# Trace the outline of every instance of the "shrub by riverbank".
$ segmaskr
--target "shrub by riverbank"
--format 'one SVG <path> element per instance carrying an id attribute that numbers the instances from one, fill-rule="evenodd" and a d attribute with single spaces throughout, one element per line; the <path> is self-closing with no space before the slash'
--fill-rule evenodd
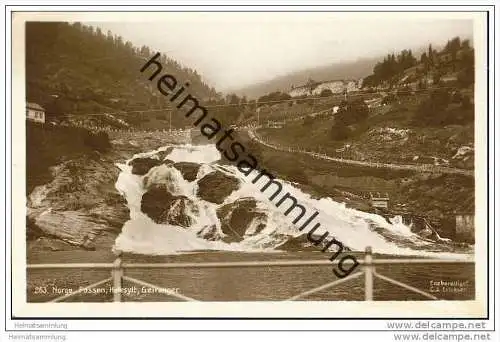
<path id="1" fill-rule="evenodd" d="M 48 124 L 40 124 L 29 122 L 26 123 L 26 179 L 27 183 L 26 191 L 28 195 L 35 186 L 47 183 L 51 178 L 50 167 L 54 166 L 63 161 L 78 157 L 92 155 L 96 152 L 104 152 L 109 150 L 111 146 L 108 135 L 104 132 L 94 133 L 84 128 L 63 126 L 55 126 Z"/>

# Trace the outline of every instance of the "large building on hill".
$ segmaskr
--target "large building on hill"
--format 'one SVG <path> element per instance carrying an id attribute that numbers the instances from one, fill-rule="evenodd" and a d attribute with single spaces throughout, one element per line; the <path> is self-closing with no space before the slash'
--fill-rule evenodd
<path id="1" fill-rule="evenodd" d="M 312 91 L 310 87 L 306 85 L 302 85 L 304 86 L 292 87 L 291 90 L 287 93 L 292 97 L 308 96 L 312 95 Z"/>
<path id="2" fill-rule="evenodd" d="M 314 82 L 310 80 L 307 84 L 301 86 L 295 87 L 292 86 L 291 90 L 287 93 L 292 97 L 309 96 L 311 95 L 318 96 L 325 90 L 330 90 L 334 94 L 342 94 L 346 92 L 354 92 L 359 90 L 359 81 L 351 80 L 332 80 L 321 82 Z"/>
<path id="3" fill-rule="evenodd" d="M 288 94 L 292 97 L 308 96 L 313 95 L 313 90 L 321 83 L 315 81 L 311 79 L 309 79 L 307 83 L 303 85 L 299 86 L 296 87 L 292 85 L 291 89 Z"/>
<path id="4" fill-rule="evenodd" d="M 345 85 L 343 80 L 330 80 L 332 81 L 327 81 L 319 84 L 313 91 L 313 95 L 320 95 L 323 90 L 329 90 L 334 94 L 341 94 L 346 90 Z"/>

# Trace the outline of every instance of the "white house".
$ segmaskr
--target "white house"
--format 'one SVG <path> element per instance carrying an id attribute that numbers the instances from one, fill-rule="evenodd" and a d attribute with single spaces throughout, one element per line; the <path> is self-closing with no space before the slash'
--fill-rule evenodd
<path id="1" fill-rule="evenodd" d="M 26 118 L 29 120 L 35 121 L 36 122 L 45 123 L 45 109 L 39 105 L 35 103 L 31 103 L 29 101 L 26 105 Z"/>

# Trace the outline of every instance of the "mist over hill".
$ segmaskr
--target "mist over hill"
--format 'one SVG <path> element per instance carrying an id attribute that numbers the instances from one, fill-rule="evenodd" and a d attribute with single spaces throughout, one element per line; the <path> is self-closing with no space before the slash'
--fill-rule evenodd
<path id="1" fill-rule="evenodd" d="M 336 79 L 357 79 L 365 77 L 371 74 L 374 66 L 381 57 L 374 57 L 372 58 L 365 58 L 354 61 L 335 63 L 330 65 L 307 69 L 291 73 L 283 76 L 279 76 L 270 80 L 230 91 L 240 95 L 244 95 L 250 98 L 256 98 L 268 93 L 279 90 L 287 92 L 293 85 L 298 86 L 306 83 L 310 79 L 321 81 Z"/>
<path id="2" fill-rule="evenodd" d="M 379 56 L 360 58 L 354 61 L 346 61 L 334 63 L 328 65 L 305 69 L 289 73 L 285 75 L 275 77 L 269 80 L 246 86 L 239 88 L 228 89 L 225 93 L 234 93 L 240 96 L 245 96 L 248 98 L 257 98 L 266 94 L 277 91 L 288 92 L 292 86 L 298 86 L 307 83 L 309 79 L 317 81 L 325 81 L 337 79 L 355 79 L 364 78 L 372 74 L 375 66 L 381 61 L 384 56 L 380 55 Z M 428 45 L 411 46 L 410 44 L 409 48 L 413 51 L 414 55 L 418 58 L 427 51 Z M 429 41 L 432 46 L 439 50 L 443 49 L 447 41 Z M 468 39 L 473 46 L 473 40 L 471 35 L 465 35 L 460 37 L 463 40 Z M 394 48 L 394 53 L 399 48 Z"/>

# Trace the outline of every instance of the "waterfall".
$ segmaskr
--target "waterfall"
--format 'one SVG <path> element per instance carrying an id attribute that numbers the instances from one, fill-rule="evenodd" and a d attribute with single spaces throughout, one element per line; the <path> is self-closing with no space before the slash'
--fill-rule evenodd
<path id="1" fill-rule="evenodd" d="M 269 194 L 261 192 L 258 186 L 250 182 L 255 176 L 244 177 L 235 166 L 219 163 L 221 155 L 214 145 L 169 145 L 157 150 L 138 154 L 123 164 L 116 164 L 122 169 L 115 186 L 125 198 L 130 209 L 130 219 L 125 224 L 120 235 L 116 239 L 114 248 L 127 252 L 156 255 L 171 254 L 209 250 L 259 252 L 271 252 L 287 241 L 303 234 L 279 208 L 267 198 Z M 284 193 L 289 191 L 309 212 L 318 211 L 315 222 L 321 224 L 321 235 L 325 230 L 350 249 L 356 251 L 362 251 L 370 245 L 374 252 L 395 255 L 426 255 L 440 257 L 463 255 L 449 250 L 437 252 L 435 243 L 419 236 L 411 231 L 410 226 L 405 225 L 401 217 L 396 217 L 388 222 L 384 217 L 350 208 L 327 197 L 316 199 L 288 182 L 282 181 Z M 215 172 L 238 184 L 235 189 L 217 203 L 200 197 L 200 181 Z M 162 197 L 151 205 L 156 211 L 156 206 L 165 211 L 156 221 L 141 210 L 141 202 L 145 193 L 156 187 L 168 193 L 166 199 L 175 203 L 164 210 Z M 137 158 L 149 158 L 158 160 L 159 165 L 154 166 L 144 175 L 133 174 L 131 162 Z M 192 180 L 187 180 L 176 167 L 177 163 L 192 163 L 198 169 Z M 178 219 L 182 224 L 171 223 Z"/>

